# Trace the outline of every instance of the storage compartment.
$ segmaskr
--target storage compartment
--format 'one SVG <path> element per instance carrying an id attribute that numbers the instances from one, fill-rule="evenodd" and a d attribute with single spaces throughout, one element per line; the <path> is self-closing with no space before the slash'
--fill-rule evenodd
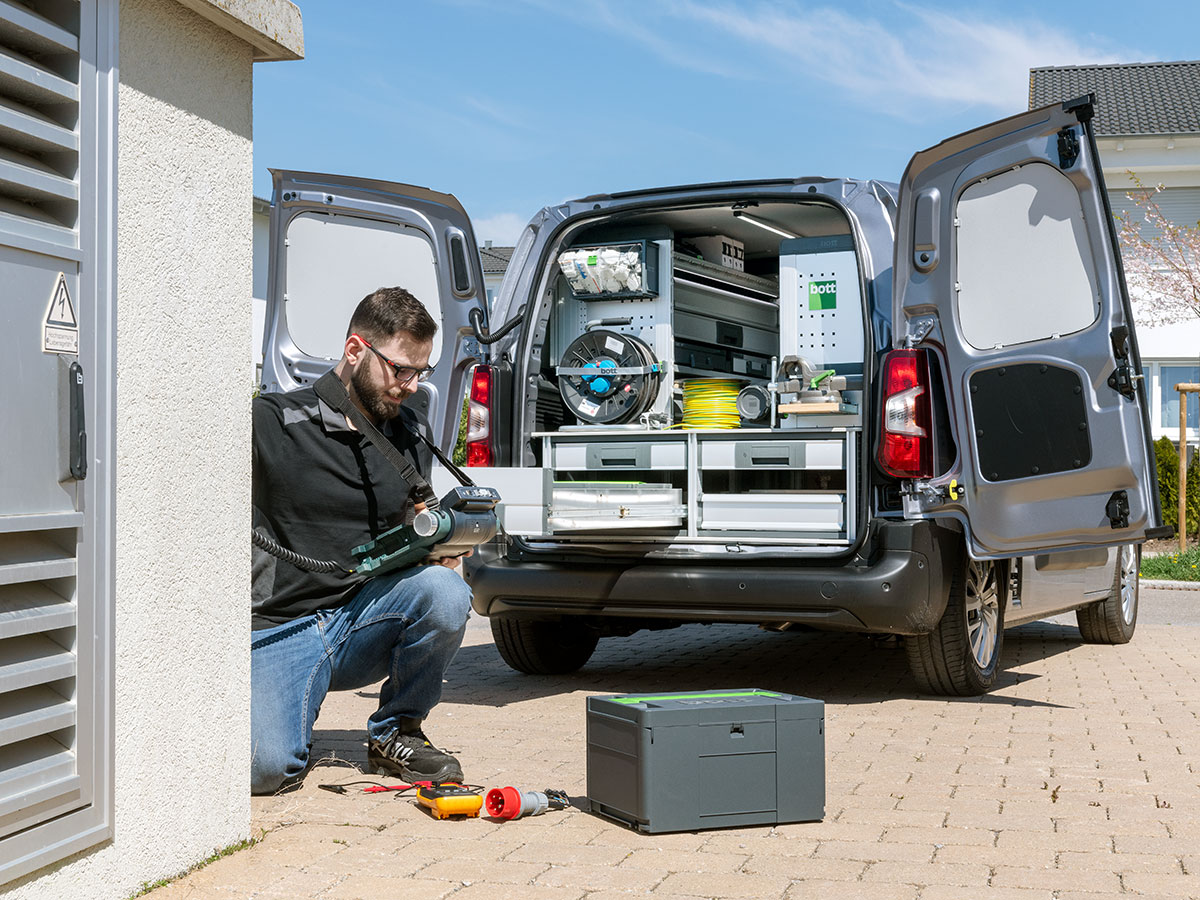
<path id="1" fill-rule="evenodd" d="M 827 534 L 832 538 L 841 537 L 845 523 L 845 494 L 802 493 L 786 493 L 704 494 L 700 501 L 700 529 L 817 532 Z"/>
<path id="2" fill-rule="evenodd" d="M 638 696 L 591 697 L 587 699 L 587 792 L 591 811 L 648 833 L 821 820 L 825 813 L 824 705 L 822 701 L 759 689 L 732 690 Z"/>
<path id="3" fill-rule="evenodd" d="M 788 547 L 850 544 L 855 536 L 864 345 L 862 297 L 854 246 L 845 217 L 832 207 L 792 200 L 630 213 L 568 232 L 547 274 L 542 348 L 529 381 L 539 430 L 534 462 L 545 467 L 546 529 L 556 540 L 601 543 L 606 531 L 626 542 L 691 545 L 706 556 L 738 551 L 748 543 Z M 635 291 L 614 274 L 623 265 L 645 274 Z M 731 263 L 741 250 L 742 271 Z M 738 406 L 741 390 L 752 401 Z M 796 412 L 779 410 L 788 400 Z"/>
<path id="4" fill-rule="evenodd" d="M 683 523 L 686 509 L 682 501 L 682 492 L 668 484 L 555 482 L 551 488 L 546 513 L 547 530 L 551 532 L 568 531 L 573 532 L 633 528 L 677 528 Z"/>

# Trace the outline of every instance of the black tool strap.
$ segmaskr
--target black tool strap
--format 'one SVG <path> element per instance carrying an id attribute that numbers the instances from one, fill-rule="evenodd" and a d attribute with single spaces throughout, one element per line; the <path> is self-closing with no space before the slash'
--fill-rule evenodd
<path id="1" fill-rule="evenodd" d="M 367 438 L 399 472 L 405 480 L 416 488 L 427 508 L 438 509 L 440 504 L 432 486 L 400 452 L 352 402 L 345 386 L 332 370 L 314 382 L 314 389 L 318 397 L 346 416 L 359 432 Z M 415 434 L 430 446 L 445 465 L 444 457 L 418 429 Z"/>

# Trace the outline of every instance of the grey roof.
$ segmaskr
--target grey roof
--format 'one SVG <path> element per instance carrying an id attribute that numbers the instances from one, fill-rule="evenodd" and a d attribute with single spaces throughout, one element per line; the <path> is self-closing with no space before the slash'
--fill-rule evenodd
<path id="1" fill-rule="evenodd" d="M 1095 126 L 1097 135 L 1136 135 L 1200 133 L 1200 61 L 1177 61 L 1086 66 L 1044 67 L 1030 70 L 1030 109 L 1078 97 L 1091 92 L 1097 94 Z"/>
<path id="2" fill-rule="evenodd" d="M 483 268 L 485 275 L 494 274 L 504 274 L 507 269 L 510 259 L 515 247 L 511 246 L 494 246 L 490 247 L 480 246 L 479 250 Z"/>

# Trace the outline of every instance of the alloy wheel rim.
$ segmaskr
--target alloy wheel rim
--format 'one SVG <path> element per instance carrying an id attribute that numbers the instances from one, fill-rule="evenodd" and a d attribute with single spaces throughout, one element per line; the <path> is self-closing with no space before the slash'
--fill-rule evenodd
<path id="1" fill-rule="evenodd" d="M 1126 545 L 1121 548 L 1120 557 L 1120 592 L 1122 617 L 1126 625 L 1132 624 L 1137 609 L 1137 555 L 1135 547 L 1131 545 Z"/>
<path id="2" fill-rule="evenodd" d="M 998 642 L 999 596 L 995 565 L 971 561 L 968 566 L 965 595 L 967 634 L 972 656 L 980 669 L 987 669 L 993 660 Z"/>

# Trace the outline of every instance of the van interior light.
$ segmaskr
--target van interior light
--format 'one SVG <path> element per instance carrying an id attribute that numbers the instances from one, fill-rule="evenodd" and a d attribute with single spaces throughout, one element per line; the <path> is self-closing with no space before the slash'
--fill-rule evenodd
<path id="1" fill-rule="evenodd" d="M 796 238 L 798 235 L 763 219 L 748 214 L 741 210 L 734 210 L 733 214 L 735 217 L 785 238 Z"/>

